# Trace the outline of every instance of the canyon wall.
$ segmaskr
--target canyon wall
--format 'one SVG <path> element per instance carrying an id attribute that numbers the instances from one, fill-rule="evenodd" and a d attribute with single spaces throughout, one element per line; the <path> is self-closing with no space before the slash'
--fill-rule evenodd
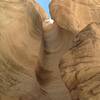
<path id="1" fill-rule="evenodd" d="M 100 100 L 100 63 L 99 59 L 100 59 L 99 51 L 100 47 L 99 41 L 100 23 L 99 25 L 100 19 L 100 1 L 98 0 L 51 0 L 49 8 L 50 8 L 51 19 L 47 14 L 41 6 L 34 0 L 0 0 L 0 100 Z"/>

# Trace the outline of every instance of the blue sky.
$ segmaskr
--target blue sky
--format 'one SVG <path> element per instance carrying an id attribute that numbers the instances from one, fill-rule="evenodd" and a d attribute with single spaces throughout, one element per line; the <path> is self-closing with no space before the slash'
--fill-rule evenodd
<path id="1" fill-rule="evenodd" d="M 48 7 L 50 0 L 36 0 L 45 10 L 48 14 L 49 16 L 49 7 Z"/>

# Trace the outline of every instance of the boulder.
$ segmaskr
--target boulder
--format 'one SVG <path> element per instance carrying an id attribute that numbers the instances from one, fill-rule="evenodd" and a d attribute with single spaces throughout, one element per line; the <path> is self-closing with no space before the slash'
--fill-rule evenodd
<path id="1" fill-rule="evenodd" d="M 76 33 L 78 33 L 80 31 L 89 24 L 93 22 L 98 22 L 99 24 L 100 20 L 100 1 L 98 0 L 52 0 L 50 4 L 50 10 L 52 18 L 56 21 L 59 26 L 75 34 Z"/>

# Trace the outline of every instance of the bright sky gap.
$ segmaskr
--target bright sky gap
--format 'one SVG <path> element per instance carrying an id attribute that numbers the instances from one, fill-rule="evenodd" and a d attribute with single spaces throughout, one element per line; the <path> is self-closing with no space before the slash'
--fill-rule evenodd
<path id="1" fill-rule="evenodd" d="M 48 14 L 50 17 L 49 8 L 49 4 L 51 0 L 36 0 L 44 9 Z"/>

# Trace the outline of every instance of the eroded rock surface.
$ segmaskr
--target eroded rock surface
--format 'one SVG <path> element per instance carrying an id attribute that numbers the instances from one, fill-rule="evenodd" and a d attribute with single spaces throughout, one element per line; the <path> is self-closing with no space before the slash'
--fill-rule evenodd
<path id="1" fill-rule="evenodd" d="M 72 46 L 69 50 L 67 48 L 65 51 L 66 53 L 61 55 L 64 55 L 63 59 L 61 61 L 60 67 L 62 78 L 66 85 L 66 87 L 69 91 L 72 100 L 99 100 L 100 98 L 100 88 L 99 90 L 100 83 L 99 79 L 100 75 L 99 76 L 100 71 L 99 67 L 99 50 L 100 46 L 99 43 L 99 39 L 100 25 L 98 24 L 96 24 L 100 22 L 100 1 L 98 0 L 83 0 L 85 1 L 79 0 L 52 0 L 50 5 L 50 9 L 51 15 L 54 20 L 61 29 L 62 27 L 62 30 L 65 30 L 66 36 L 68 36 L 69 38 L 68 32 L 70 35 L 71 33 L 74 38 L 72 41 L 74 42 L 69 45 Z M 66 45 L 66 46 L 71 42 L 67 40 Z"/>
<path id="2" fill-rule="evenodd" d="M 37 81 L 35 73 L 37 69 L 40 64 L 42 55 L 42 36 L 43 34 L 42 21 L 40 16 L 36 9 L 35 9 L 33 1 L 25 0 L 27 1 L 21 0 L 0 0 L 0 97 L 1 99 L 0 100 L 49 100 L 49 99 L 46 92 L 43 90 L 42 89 Z"/>
<path id="3" fill-rule="evenodd" d="M 69 45 L 68 43 L 66 47 L 67 40 L 68 42 L 67 36 L 69 35 L 70 40 L 69 41 L 73 40 L 72 39 L 72 35 L 71 37 L 70 34 L 67 34 L 66 36 L 66 32 L 58 27 L 56 24 L 57 23 L 51 23 L 49 22 L 47 23 L 48 22 L 44 23 L 44 53 L 43 68 L 45 71 L 46 72 L 47 70 L 46 76 L 44 72 L 42 76 L 40 73 L 40 78 L 42 78 L 42 81 L 43 79 L 45 83 L 46 84 L 42 83 L 48 93 L 52 99 L 53 100 L 66 100 L 67 97 L 67 100 L 70 100 L 70 97 L 69 92 L 66 88 L 63 81 L 62 82 L 61 76 L 59 72 L 59 62 L 61 57 L 64 53 L 69 47 L 68 45 Z"/>
<path id="4" fill-rule="evenodd" d="M 99 24 L 94 23 L 89 25 L 85 28 L 77 35 L 73 44 L 74 44 L 70 50 L 65 54 L 61 62 L 60 67 L 62 77 L 66 85 L 66 86 L 69 90 L 71 94 L 72 100 L 99 100 L 100 98 L 100 79 L 100 63 L 99 65 L 100 59 L 100 52 L 99 54 L 100 46 L 99 42 L 100 34 L 100 24 Z"/>
<path id="5" fill-rule="evenodd" d="M 74 33 L 75 35 L 75 33 L 80 31 L 85 27 L 92 22 L 100 22 L 100 1 L 98 0 L 52 0 L 50 6 L 50 10 L 52 18 L 56 21 L 59 26 Z"/>
<path id="6" fill-rule="evenodd" d="M 34 0 L 0 0 L 0 100 L 100 100 L 100 83 L 99 52 L 100 45 L 99 44 L 99 40 L 100 24 L 97 24 L 100 22 L 99 17 L 100 19 L 100 5 L 99 0 L 83 0 L 85 1 L 77 0 L 51 0 L 50 9 L 51 15 L 54 21 L 51 20 L 40 5 Z"/>
<path id="7" fill-rule="evenodd" d="M 39 14 L 40 14 L 42 21 L 46 21 L 44 20 L 48 18 L 48 15 L 44 10 L 37 2 L 33 0 L 33 4 Z"/>

